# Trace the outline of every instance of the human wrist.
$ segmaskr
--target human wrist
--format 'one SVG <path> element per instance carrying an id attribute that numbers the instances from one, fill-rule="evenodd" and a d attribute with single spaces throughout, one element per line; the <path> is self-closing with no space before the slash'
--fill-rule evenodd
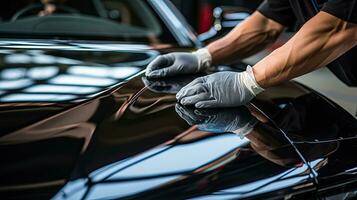
<path id="1" fill-rule="evenodd" d="M 267 88 L 268 87 L 266 81 L 264 72 L 260 69 L 262 68 L 255 67 L 252 67 L 253 74 L 257 84 L 261 87 L 263 88 Z"/>
<path id="2" fill-rule="evenodd" d="M 208 49 L 206 48 L 202 48 L 192 53 L 197 57 L 198 61 L 198 71 L 203 71 L 207 69 L 211 66 L 212 62 L 212 57 Z"/>
<path id="3" fill-rule="evenodd" d="M 247 89 L 255 96 L 265 90 L 261 87 L 256 80 L 252 67 L 248 65 L 246 69 L 246 71 L 242 72 L 242 80 Z"/>

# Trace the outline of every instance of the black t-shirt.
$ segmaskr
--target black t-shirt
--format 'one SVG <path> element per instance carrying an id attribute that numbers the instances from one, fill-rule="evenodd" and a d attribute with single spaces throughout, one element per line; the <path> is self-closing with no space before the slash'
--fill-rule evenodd
<path id="1" fill-rule="evenodd" d="M 295 13 L 291 4 L 291 1 L 300 1 L 298 0 L 264 0 L 264 2 L 258 7 L 258 11 L 267 17 L 285 26 L 292 26 L 297 21 L 297 17 L 293 14 Z M 326 0 L 325 2 L 320 4 L 320 10 L 326 12 L 343 20 L 348 22 L 357 23 L 357 0 Z"/>

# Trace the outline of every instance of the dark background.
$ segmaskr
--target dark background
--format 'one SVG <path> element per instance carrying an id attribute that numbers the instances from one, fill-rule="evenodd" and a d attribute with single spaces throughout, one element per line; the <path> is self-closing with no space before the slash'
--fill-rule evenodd
<path id="1" fill-rule="evenodd" d="M 194 29 L 199 33 L 205 32 L 211 27 L 213 19 L 212 18 L 212 11 L 215 7 L 222 6 L 236 6 L 248 8 L 254 11 L 263 0 L 198 0 L 194 1 L 184 0 L 171 0 L 173 4 L 177 7 Z"/>

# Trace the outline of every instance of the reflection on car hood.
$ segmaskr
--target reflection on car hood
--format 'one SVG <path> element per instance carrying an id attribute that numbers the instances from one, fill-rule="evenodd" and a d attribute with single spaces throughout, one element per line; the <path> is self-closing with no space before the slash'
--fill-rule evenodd
<path id="1" fill-rule="evenodd" d="M 90 99 L 111 88 L 116 87 L 142 71 L 153 58 L 158 55 L 157 51 L 149 49 L 149 46 L 139 45 L 112 44 L 111 45 L 86 43 L 38 42 L 8 41 L 2 41 L 0 44 L 0 103 L 2 108 L 8 111 L 5 115 L 0 115 L 1 121 L 6 123 L 1 123 L 0 128 L 2 133 L 10 131 L 55 113 L 83 101 Z M 21 115 L 30 115 L 33 117 L 24 119 L 18 117 Z M 13 125 L 16 120 L 16 126 Z"/>
<path id="2" fill-rule="evenodd" d="M 337 146 L 331 146 L 323 151 L 304 151 L 294 144 L 296 137 L 299 142 L 304 142 L 307 134 L 314 134 L 318 127 L 306 126 L 306 119 L 311 119 L 310 114 L 295 112 L 294 108 L 309 108 L 313 105 L 325 105 L 324 109 L 341 110 L 336 106 L 314 92 L 295 83 L 289 83 L 267 90 L 245 107 L 230 109 L 202 110 L 176 105 L 175 92 L 195 77 L 177 77 L 172 79 L 148 80 L 135 72 L 124 78 L 115 78 L 113 73 L 101 73 L 102 67 L 111 69 L 122 66 L 132 66 L 143 70 L 145 63 L 135 65 L 123 64 L 141 57 L 149 60 L 156 54 L 147 49 L 130 49 L 137 54 L 130 54 L 125 52 L 105 51 L 98 47 L 97 51 L 47 51 L 58 57 L 80 60 L 83 64 L 73 66 L 99 66 L 95 72 L 88 68 L 79 70 L 79 76 L 115 80 L 112 85 L 98 86 L 96 81 L 89 81 L 98 91 L 69 100 L 43 101 L 34 100 L 1 102 L 0 116 L 2 120 L 8 119 L 7 129 L 0 134 L 0 193 L 2 197 L 29 199 L 112 199 L 167 199 L 171 198 L 188 199 L 266 198 L 312 192 L 317 190 L 319 168 L 331 173 L 326 167 L 326 157 L 339 150 Z M 71 67 L 66 64 L 50 64 L 59 68 L 58 75 L 72 76 Z M 50 81 L 58 74 L 44 80 L 28 86 L 29 88 L 39 85 L 69 86 L 63 82 L 59 84 Z M 18 90 L 6 90 L 6 94 L 29 93 L 24 91 L 26 87 Z M 341 111 L 339 117 L 349 119 L 347 114 Z M 2 49 L 8 51 L 13 55 L 14 48 Z M 354 162 L 350 161 L 348 166 L 353 166 Z M 31 120 L 29 116 L 38 117 Z M 353 131 L 353 125 L 348 130 Z M 29 76 L 25 70 L 25 77 Z"/>

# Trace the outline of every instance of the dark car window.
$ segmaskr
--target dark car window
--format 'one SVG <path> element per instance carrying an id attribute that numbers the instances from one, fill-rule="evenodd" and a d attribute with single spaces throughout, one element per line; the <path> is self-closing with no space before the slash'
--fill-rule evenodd
<path id="1" fill-rule="evenodd" d="M 91 0 L 87 1 L 77 0 L 22 0 L 15 3 L 2 3 L 0 10 L 0 35 L 3 37 L 41 37 L 64 38 L 105 39 L 157 43 L 167 42 L 171 43 L 175 41 L 173 37 L 167 37 L 168 33 L 166 28 L 149 4 L 142 0 Z"/>

